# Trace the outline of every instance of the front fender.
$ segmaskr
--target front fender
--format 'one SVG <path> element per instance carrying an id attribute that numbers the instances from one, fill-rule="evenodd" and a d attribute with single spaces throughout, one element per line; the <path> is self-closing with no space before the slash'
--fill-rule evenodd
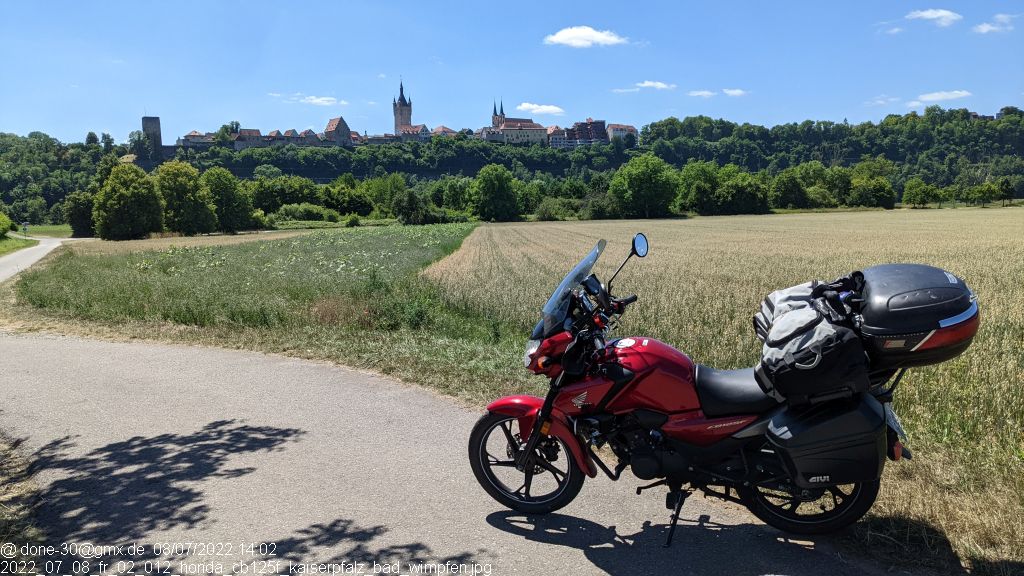
<path id="1" fill-rule="evenodd" d="M 516 395 L 498 399 L 487 406 L 488 412 L 504 415 L 517 418 L 521 431 L 532 431 L 536 417 L 544 402 L 542 398 L 526 395 Z M 568 420 L 565 413 L 553 407 L 550 419 L 551 423 L 549 434 L 563 441 L 568 448 L 576 462 L 585 474 L 592 478 L 596 476 L 596 469 L 589 455 L 578 438 L 572 431 L 568 424 Z"/>

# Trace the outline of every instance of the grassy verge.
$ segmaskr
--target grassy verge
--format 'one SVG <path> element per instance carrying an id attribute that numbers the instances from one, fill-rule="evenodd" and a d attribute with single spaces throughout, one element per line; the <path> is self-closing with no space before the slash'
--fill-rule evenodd
<path id="1" fill-rule="evenodd" d="M 0 236 L 0 257 L 24 248 L 30 247 L 38 244 L 38 241 L 11 237 L 7 236 Z"/>
<path id="2" fill-rule="evenodd" d="M 57 225 L 29 225 L 29 236 L 43 237 L 66 238 L 71 237 L 72 231 L 70 225 L 64 224 Z"/>
<path id="3" fill-rule="evenodd" d="M 289 220 L 285 220 L 276 223 L 276 229 L 281 230 L 312 229 L 321 229 L 346 228 L 345 221 L 338 222 L 320 221 Z M 360 219 L 360 226 L 372 227 L 373 226 L 387 226 L 397 224 L 397 219 Z"/>
<path id="4" fill-rule="evenodd" d="M 29 476 L 28 463 L 16 450 L 16 443 L 0 435 L 0 543 L 13 543 L 20 549 L 23 544 L 38 544 L 42 542 L 41 533 L 32 521 L 31 506 L 36 490 Z M 31 557 L 23 557 L 19 554 L 14 558 L 4 557 L 5 560 L 10 559 L 21 561 L 33 560 Z"/>
<path id="5" fill-rule="evenodd" d="M 374 370 L 428 386 L 452 396 L 476 402 L 492 399 L 494 395 L 531 389 L 518 362 L 523 335 L 480 314 L 446 306 L 437 286 L 417 275 L 423 267 L 456 249 L 473 227 L 470 223 L 413 227 L 376 227 L 317 231 L 285 239 L 229 245 L 164 246 L 151 250 L 138 250 L 165 239 L 122 250 L 120 244 L 92 242 L 62 247 L 37 266 L 0 290 L 0 324 L 25 330 L 46 329 L 100 337 L 154 339 L 252 349 L 330 361 Z"/>

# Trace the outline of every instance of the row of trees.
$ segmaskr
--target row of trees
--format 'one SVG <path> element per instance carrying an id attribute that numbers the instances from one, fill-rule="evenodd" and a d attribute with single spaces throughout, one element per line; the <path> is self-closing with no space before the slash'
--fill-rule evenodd
<path id="1" fill-rule="evenodd" d="M 185 235 L 192 235 L 217 231 L 233 233 L 254 225 L 254 214 L 249 196 L 241 190 L 238 179 L 224 168 L 212 168 L 201 175 L 193 166 L 180 162 L 169 162 L 161 165 L 151 175 L 132 164 L 120 164 L 113 167 L 96 193 L 86 191 L 71 193 L 62 208 L 75 236 L 90 236 L 94 233 L 104 239 L 120 240 L 142 238 L 151 233 L 167 230 Z"/>
<path id="2" fill-rule="evenodd" d="M 312 203 L 343 214 L 412 214 L 411 220 L 438 220 L 478 215 L 480 197 L 477 176 L 487 165 L 503 166 L 510 175 L 518 214 L 538 213 L 542 217 L 609 217 L 617 215 L 665 214 L 662 203 L 635 210 L 621 183 L 640 166 L 652 167 L 651 155 L 675 170 L 674 175 L 651 170 L 676 183 L 668 212 L 694 211 L 707 214 L 761 212 L 773 207 L 892 206 L 915 178 L 931 186 L 923 199 L 911 184 L 908 204 L 936 201 L 984 202 L 1009 196 L 1024 197 L 1024 113 L 1014 107 L 1003 108 L 999 119 L 978 118 L 965 111 L 929 107 L 924 114 L 891 115 L 879 123 L 848 124 L 811 121 L 768 128 L 702 117 L 670 118 L 643 127 L 641 147 L 632 150 L 619 140 L 569 151 L 540 147 L 498 145 L 461 136 L 434 139 L 426 143 L 399 143 L 379 146 L 306 148 L 291 146 L 234 151 L 223 145 L 201 153 L 179 150 L 179 160 L 204 172 L 220 167 L 243 179 L 239 184 L 255 208 L 269 215 L 290 204 Z M 116 145 L 109 135 L 88 134 L 84 143 L 64 144 L 39 132 L 23 137 L 0 133 L 0 210 L 16 221 L 63 222 L 65 201 L 73 191 L 96 196 L 121 157 L 130 152 L 145 158 L 146 141 L 136 133 L 127 145 Z M 614 191 L 611 183 L 629 163 L 633 167 L 621 175 Z M 394 202 L 399 196 L 404 209 L 396 210 Z"/>

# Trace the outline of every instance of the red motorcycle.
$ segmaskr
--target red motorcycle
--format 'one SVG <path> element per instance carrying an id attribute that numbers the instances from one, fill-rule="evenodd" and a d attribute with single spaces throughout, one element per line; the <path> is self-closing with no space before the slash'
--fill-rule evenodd
<path id="1" fill-rule="evenodd" d="M 631 251 L 605 286 L 590 272 L 606 246 L 604 239 L 558 284 L 528 342 L 523 360 L 527 370 L 551 378 L 546 398 L 523 395 L 505 397 L 491 403 L 470 434 L 469 457 L 474 474 L 485 491 L 501 504 L 523 513 L 545 514 L 566 506 L 578 495 L 586 477 L 595 477 L 598 470 L 616 481 L 627 467 L 641 480 L 657 480 L 635 492 L 663 485 L 668 489 L 666 505 L 672 511 L 666 545 L 670 545 L 683 501 L 695 491 L 742 504 L 765 523 L 791 533 L 816 534 L 838 530 L 858 520 L 874 504 L 886 455 L 891 460 L 910 459 L 902 427 L 891 406 L 894 390 L 908 367 L 938 362 L 956 356 L 968 346 L 979 325 L 976 299 L 959 278 L 939 269 L 916 265 L 885 265 L 864 271 L 867 281 L 860 291 L 839 296 L 856 310 L 857 329 L 870 372 L 870 386 L 796 402 L 766 392 L 751 369 L 719 370 L 697 365 L 675 348 L 648 336 L 606 340 L 608 331 L 637 297 L 615 298 L 610 284 L 632 256 L 645 257 L 649 247 L 644 234 L 635 235 Z M 612 470 L 596 452 L 605 446 L 617 461 Z"/>

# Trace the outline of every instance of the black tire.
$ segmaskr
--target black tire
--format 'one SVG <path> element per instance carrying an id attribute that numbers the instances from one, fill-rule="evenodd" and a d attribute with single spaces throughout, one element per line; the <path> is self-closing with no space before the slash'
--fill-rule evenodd
<path id="1" fill-rule="evenodd" d="M 556 453 L 555 460 L 546 456 L 540 446 L 534 451 L 539 463 L 530 474 L 530 483 L 526 481 L 526 473 L 509 466 L 507 462 L 513 459 L 514 450 L 521 449 L 529 430 L 519 434 L 517 418 L 493 413 L 487 413 L 480 418 L 471 433 L 469 443 L 469 458 L 474 475 L 485 491 L 498 502 L 511 509 L 530 514 L 546 514 L 567 506 L 580 492 L 585 476 L 561 440 L 549 438 L 547 446 L 548 453 Z M 518 445 L 506 455 L 506 461 L 497 461 L 496 457 L 488 452 L 488 440 L 502 427 L 497 440 L 507 446 L 509 437 Z M 530 495 L 533 478 L 545 477 L 550 476 L 555 488 L 549 493 L 535 497 Z M 513 489 L 500 479 L 494 469 L 500 467 L 507 480 L 520 475 L 524 480 L 525 494 Z M 554 463 L 560 458 L 565 460 L 563 472 Z M 553 470 L 558 469 L 562 474 L 561 479 Z M 557 443 L 559 450 L 552 449 L 553 443 Z"/>
<path id="2" fill-rule="evenodd" d="M 793 511 L 788 513 L 784 507 L 771 502 L 773 498 L 757 487 L 745 487 L 736 489 L 740 498 L 748 509 L 758 518 L 767 524 L 788 533 L 807 535 L 818 535 L 836 532 L 856 522 L 871 508 L 879 492 L 880 480 L 845 485 L 852 488 L 849 494 L 844 494 L 844 501 L 831 511 L 815 515 L 800 516 Z M 833 494 L 833 503 L 835 501 L 833 490 L 843 492 L 842 486 L 833 486 L 824 489 L 826 494 Z M 785 500 L 783 496 L 773 497 L 779 500 Z"/>

